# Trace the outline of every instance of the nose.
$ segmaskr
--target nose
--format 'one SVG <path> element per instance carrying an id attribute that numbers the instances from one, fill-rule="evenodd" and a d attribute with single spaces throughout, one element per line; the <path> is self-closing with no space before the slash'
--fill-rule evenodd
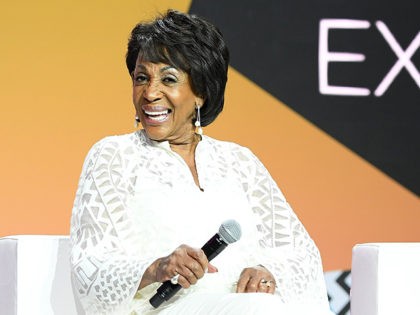
<path id="1" fill-rule="evenodd" d="M 161 87 L 159 81 L 150 81 L 145 87 L 143 92 L 143 96 L 147 101 L 152 102 L 156 101 L 161 99 L 162 95 Z"/>

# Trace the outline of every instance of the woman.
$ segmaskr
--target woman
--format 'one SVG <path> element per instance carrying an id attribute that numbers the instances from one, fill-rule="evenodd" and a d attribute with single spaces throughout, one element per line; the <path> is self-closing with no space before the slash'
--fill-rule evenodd
<path id="1" fill-rule="evenodd" d="M 72 249 L 71 253 L 72 277 L 76 299 L 83 313 L 96 314 L 258 314 L 273 311 L 280 314 L 302 314 L 306 310 L 313 314 L 329 314 L 321 262 L 318 250 L 265 168 L 249 150 L 236 144 L 216 140 L 202 134 L 201 127 L 209 125 L 222 112 L 228 65 L 228 51 L 221 34 L 213 25 L 196 16 L 169 10 L 167 14 L 149 23 L 140 23 L 133 29 L 129 40 L 126 61 L 133 83 L 133 101 L 136 112 L 135 121 L 141 123 L 143 129 L 128 135 L 107 137 L 93 146 L 85 161 L 74 205 L 71 226 Z M 241 224 L 242 238 L 229 246 L 210 263 L 200 248 L 218 229 L 225 219 L 234 219 Z M 170 279 L 184 288 L 171 299 L 155 309 L 148 303 L 161 283 Z"/>

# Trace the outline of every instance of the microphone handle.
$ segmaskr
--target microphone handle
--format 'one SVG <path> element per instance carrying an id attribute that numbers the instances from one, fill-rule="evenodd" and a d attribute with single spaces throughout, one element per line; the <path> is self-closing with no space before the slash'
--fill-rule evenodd
<path id="1" fill-rule="evenodd" d="M 228 245 L 218 233 L 217 233 L 200 249 L 202 249 L 207 257 L 208 261 L 210 261 L 217 256 L 220 252 L 224 250 L 227 246 Z"/>
<path id="2" fill-rule="evenodd" d="M 164 301 L 167 301 L 175 295 L 182 287 L 180 284 L 172 284 L 170 280 L 166 280 L 168 281 L 163 282 L 161 286 L 157 289 L 157 293 L 149 300 L 150 304 L 155 308 L 159 307 Z"/>

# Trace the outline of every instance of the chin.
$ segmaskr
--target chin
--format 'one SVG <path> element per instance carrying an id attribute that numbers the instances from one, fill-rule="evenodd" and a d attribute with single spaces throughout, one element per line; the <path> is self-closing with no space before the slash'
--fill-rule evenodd
<path id="1" fill-rule="evenodd" d="M 167 140 L 166 137 L 167 136 L 165 132 L 162 131 L 164 130 L 155 130 L 158 128 L 145 127 L 147 128 L 144 128 L 149 138 L 155 141 L 163 141 Z"/>

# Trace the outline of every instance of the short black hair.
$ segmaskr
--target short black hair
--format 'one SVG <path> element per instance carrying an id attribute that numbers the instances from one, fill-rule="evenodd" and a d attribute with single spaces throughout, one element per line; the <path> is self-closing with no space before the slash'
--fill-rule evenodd
<path id="1" fill-rule="evenodd" d="M 222 35 L 216 26 L 196 15 L 183 13 L 173 10 L 168 10 L 165 14 L 150 22 L 137 24 L 133 29 L 129 38 L 126 60 L 126 65 L 131 76 L 134 70 L 137 59 L 140 53 L 143 60 L 155 63 L 166 63 L 184 71 L 190 76 L 192 91 L 206 101 L 200 109 L 201 125 L 206 126 L 213 122 L 222 110 L 224 103 L 224 96 L 229 60 L 229 52 Z"/>

